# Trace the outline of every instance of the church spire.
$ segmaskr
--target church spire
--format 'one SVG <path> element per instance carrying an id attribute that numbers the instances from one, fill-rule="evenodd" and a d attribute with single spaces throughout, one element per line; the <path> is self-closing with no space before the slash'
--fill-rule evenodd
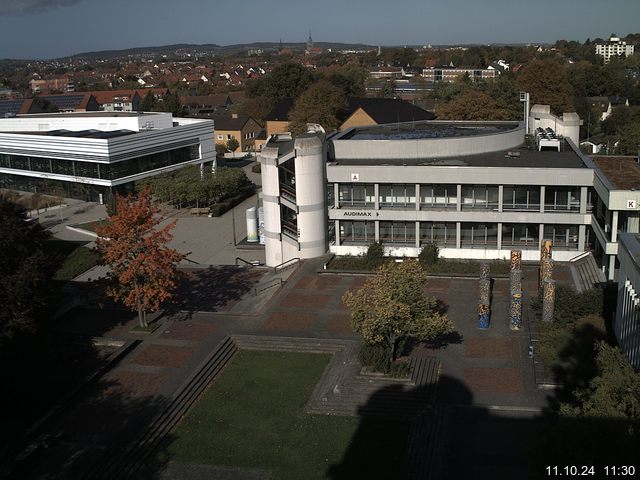
<path id="1" fill-rule="evenodd" d="M 311 36 L 311 31 L 309 28 L 309 35 L 307 41 L 307 46 L 306 48 L 308 52 L 311 52 L 313 49 L 313 40 Z"/>

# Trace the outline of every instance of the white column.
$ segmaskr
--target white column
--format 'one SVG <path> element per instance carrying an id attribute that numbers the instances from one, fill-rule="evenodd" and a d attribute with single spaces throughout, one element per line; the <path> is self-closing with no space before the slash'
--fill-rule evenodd
<path id="1" fill-rule="evenodd" d="M 614 280 L 615 268 L 615 264 L 616 256 L 614 255 L 609 255 L 609 263 L 608 276 L 608 280 L 612 281 Z"/>
<path id="2" fill-rule="evenodd" d="M 540 188 L 540 212 L 542 213 L 544 212 L 545 196 L 545 187 L 543 184 Z"/>
<path id="3" fill-rule="evenodd" d="M 617 211 L 612 211 L 611 235 L 611 242 L 615 243 L 617 240 L 618 220 L 619 212 Z"/>

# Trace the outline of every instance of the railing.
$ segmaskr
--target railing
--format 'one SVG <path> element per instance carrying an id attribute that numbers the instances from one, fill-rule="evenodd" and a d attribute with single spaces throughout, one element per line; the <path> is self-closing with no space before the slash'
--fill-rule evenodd
<path id="1" fill-rule="evenodd" d="M 293 267 L 296 264 L 300 262 L 300 258 L 296 257 L 288 260 L 274 267 L 273 266 L 274 273 L 278 273 L 278 271 L 284 271 L 285 269 Z"/>
<path id="2" fill-rule="evenodd" d="M 236 257 L 235 260 L 235 265 L 238 266 L 239 266 L 239 261 L 242 262 L 247 265 L 252 266 L 259 266 L 260 264 L 261 263 L 257 260 L 255 260 L 249 261 L 240 257 Z"/>

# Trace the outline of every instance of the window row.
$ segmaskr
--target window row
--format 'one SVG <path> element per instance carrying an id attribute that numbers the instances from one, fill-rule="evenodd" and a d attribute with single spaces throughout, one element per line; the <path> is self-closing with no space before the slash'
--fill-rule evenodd
<path id="1" fill-rule="evenodd" d="M 109 164 L 52 158 L 18 156 L 5 154 L 0 154 L 0 167 L 20 170 L 49 173 L 79 177 L 113 180 L 197 159 L 200 157 L 198 145 L 183 147 L 176 149 L 143 156 Z"/>
<path id="2" fill-rule="evenodd" d="M 528 249 L 538 249 L 540 237 L 539 224 L 502 224 L 500 231 L 498 224 L 490 224 L 463 222 L 460 225 L 460 247 L 476 247 L 497 248 L 499 232 L 502 248 L 518 247 Z M 339 221 L 339 233 L 340 243 L 344 245 L 366 245 L 378 240 L 386 244 L 416 246 L 416 222 L 378 221 L 378 234 L 376 238 L 376 221 Z M 443 247 L 456 248 L 458 229 L 456 222 L 418 222 L 418 244 L 435 243 Z M 551 241 L 555 247 L 567 250 L 578 250 L 578 225 L 544 225 L 543 238 Z M 334 222 L 330 221 L 332 232 Z"/>
<path id="3" fill-rule="evenodd" d="M 418 200 L 420 209 L 458 209 L 458 186 L 454 184 L 420 184 L 418 196 L 416 194 L 416 184 L 379 184 L 377 195 L 374 183 L 338 184 L 338 198 L 334 199 L 334 184 L 327 184 L 329 207 L 376 209 L 376 198 L 380 209 L 398 208 L 403 209 L 415 209 Z M 495 185 L 461 185 L 460 208 L 464 210 L 470 209 L 499 211 L 499 187 Z M 541 186 L 503 186 L 502 209 L 514 211 L 541 211 Z M 567 211 L 578 212 L 580 208 L 580 187 L 545 187 L 543 211 Z M 587 201 L 588 209 L 591 204 L 591 192 L 588 191 Z"/>

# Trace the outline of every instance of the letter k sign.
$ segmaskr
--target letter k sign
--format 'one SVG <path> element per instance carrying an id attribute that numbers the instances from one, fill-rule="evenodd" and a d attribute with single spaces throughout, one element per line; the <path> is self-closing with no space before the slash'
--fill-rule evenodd
<path id="1" fill-rule="evenodd" d="M 627 209 L 635 209 L 636 207 L 636 200 L 627 200 Z"/>

